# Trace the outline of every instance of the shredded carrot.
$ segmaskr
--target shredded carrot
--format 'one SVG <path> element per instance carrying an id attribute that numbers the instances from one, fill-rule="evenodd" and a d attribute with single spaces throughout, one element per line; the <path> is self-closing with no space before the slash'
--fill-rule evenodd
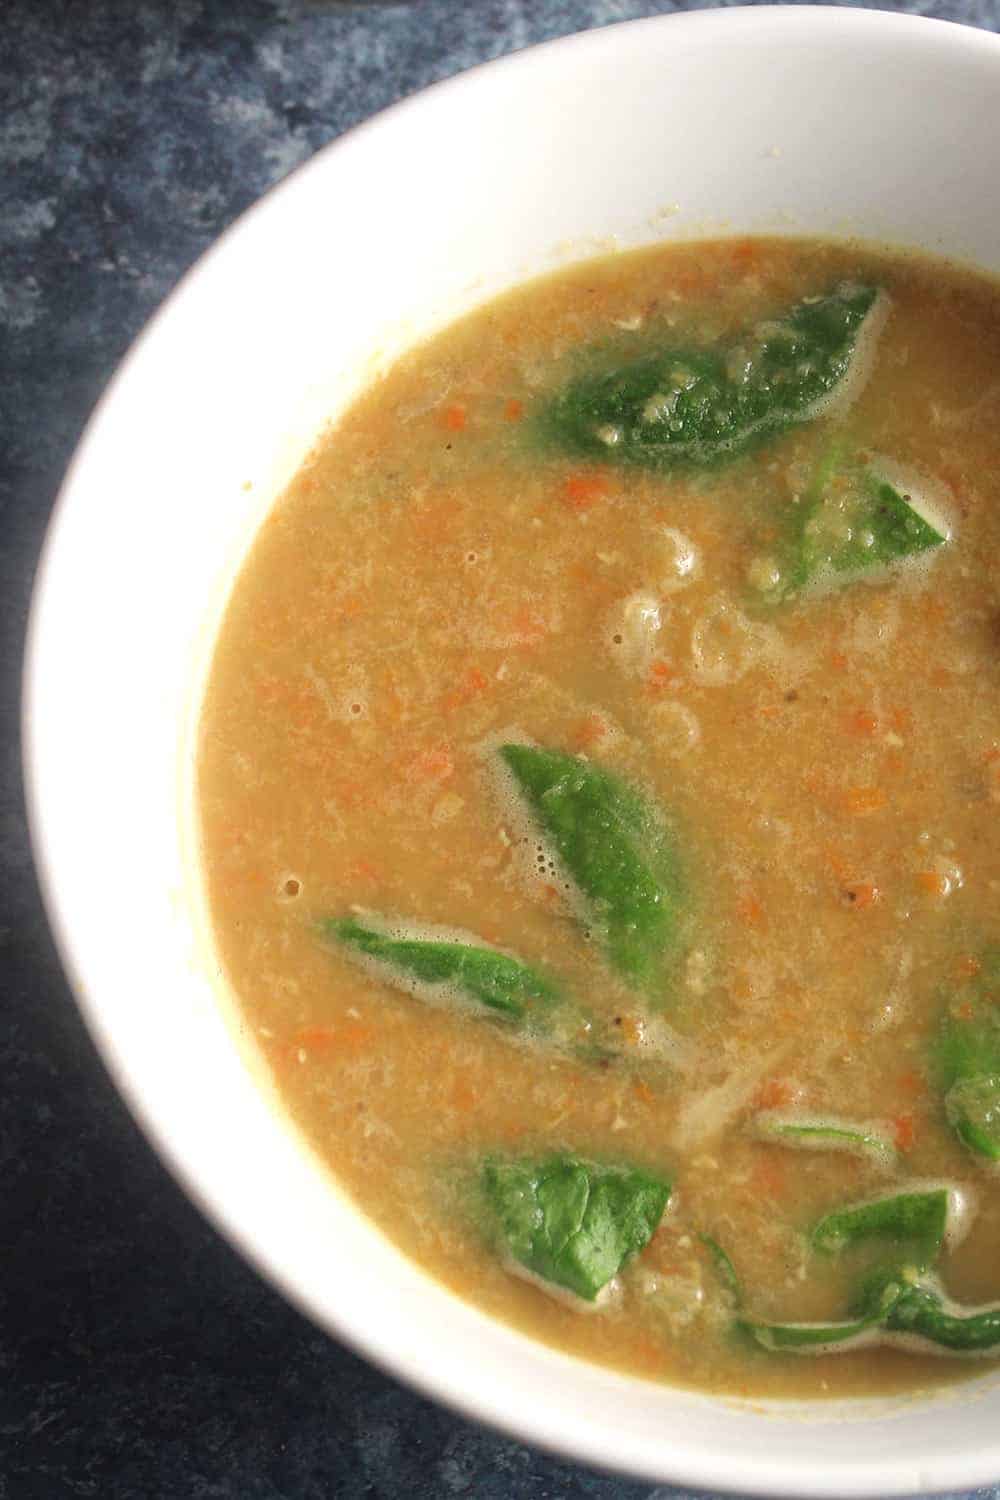
<path id="1" fill-rule="evenodd" d="M 782 711 L 780 705 L 774 704 L 766 704 L 758 707 L 757 712 L 760 717 L 768 720 L 772 720 L 780 716 Z"/>
<path id="2" fill-rule="evenodd" d="M 897 1085 L 900 1092 L 913 1098 L 924 1092 L 924 1084 L 919 1074 L 914 1070 L 909 1070 L 898 1076 Z"/>
<path id="3" fill-rule="evenodd" d="M 608 735 L 608 724 L 597 712 L 589 714 L 576 728 L 573 736 L 576 749 L 586 749 L 602 741 Z"/>
<path id="4" fill-rule="evenodd" d="M 878 729 L 878 717 L 873 713 L 866 710 L 858 710 L 849 718 L 848 725 L 851 732 L 860 736 L 871 737 L 875 735 Z"/>
<path id="5" fill-rule="evenodd" d="M 739 266 L 747 267 L 757 258 L 758 248 L 753 240 L 740 240 L 733 247 L 733 258 Z"/>
<path id="6" fill-rule="evenodd" d="M 763 1110 L 779 1108 L 788 1105 L 792 1099 L 792 1089 L 788 1083 L 779 1079 L 769 1079 L 761 1086 L 754 1097 L 753 1104 L 756 1109 Z"/>
<path id="7" fill-rule="evenodd" d="M 891 728 L 901 735 L 909 734 L 913 727 L 913 719 L 912 712 L 907 708 L 898 706 L 891 709 L 889 717 Z"/>
<path id="8" fill-rule="evenodd" d="M 886 806 L 887 798 L 883 789 L 871 786 L 848 788 L 844 794 L 843 803 L 845 811 L 852 816 L 866 816 L 882 810 Z"/>
<path id="9" fill-rule="evenodd" d="M 964 956 L 957 961 L 956 968 L 957 976 L 961 978 L 973 978 L 979 974 L 981 967 L 980 961 L 973 956 Z"/>
<path id="10" fill-rule="evenodd" d="M 651 1088 L 643 1080 L 636 1080 L 633 1086 L 633 1091 L 636 1097 L 644 1104 L 649 1104 L 653 1102 L 656 1096 Z"/>
<path id="11" fill-rule="evenodd" d="M 915 1128 L 913 1116 L 908 1113 L 898 1115 L 894 1121 L 894 1139 L 897 1149 L 903 1152 L 909 1152 L 913 1147 L 915 1140 Z"/>
<path id="12" fill-rule="evenodd" d="M 827 861 L 836 878 L 844 885 L 848 883 L 852 872 L 851 867 L 845 859 L 834 848 L 828 848 L 825 852 Z"/>
<path id="13" fill-rule="evenodd" d="M 755 1164 L 751 1176 L 751 1184 L 759 1195 L 776 1199 L 784 1194 L 787 1184 L 786 1170 L 784 1165 L 771 1155 L 766 1156 L 762 1155 Z"/>
<path id="14" fill-rule="evenodd" d="M 632 1345 L 632 1355 L 636 1363 L 650 1371 L 662 1369 L 664 1364 L 664 1348 L 647 1336 L 643 1335 L 634 1339 Z"/>
<path id="15" fill-rule="evenodd" d="M 548 632 L 545 624 L 538 615 L 527 605 L 519 610 L 512 623 L 512 635 L 517 646 L 531 649 L 541 644 Z"/>
<path id="16" fill-rule="evenodd" d="M 848 903 L 852 910 L 865 910 L 876 904 L 881 898 L 881 892 L 876 884 L 869 882 L 863 882 L 845 886 L 844 893 Z"/>
<path id="17" fill-rule="evenodd" d="M 324 1026 L 316 1025 L 304 1028 L 290 1039 L 289 1048 L 293 1057 L 302 1052 L 327 1055 L 336 1053 L 345 1056 L 355 1056 L 369 1047 L 375 1038 L 375 1028 L 371 1025 L 357 1020 L 349 1019 L 335 1026 Z"/>
<path id="18" fill-rule="evenodd" d="M 443 409 L 440 418 L 441 424 L 447 431 L 456 432 L 464 430 L 467 424 L 467 414 L 465 406 L 456 402 Z"/>
<path id="19" fill-rule="evenodd" d="M 562 488 L 562 500 L 570 509 L 581 512 L 587 510 L 609 494 L 611 486 L 609 475 L 601 471 L 584 471 L 567 477 Z"/>
<path id="20" fill-rule="evenodd" d="M 459 1077 L 456 1081 L 452 1090 L 451 1099 L 455 1108 L 462 1112 L 468 1112 L 473 1109 L 478 1100 L 478 1093 L 465 1078 Z"/>
<path id="21" fill-rule="evenodd" d="M 830 662 L 833 669 L 839 672 L 847 671 L 848 663 L 848 658 L 845 653 L 838 651 L 834 651 L 830 658 Z"/>
<path id="22" fill-rule="evenodd" d="M 925 871 L 916 872 L 916 880 L 920 887 L 930 896 L 943 897 L 949 893 L 950 883 L 947 877 L 935 871 Z"/>
<path id="23" fill-rule="evenodd" d="M 341 807 L 350 810 L 371 806 L 374 800 L 370 787 L 357 780 L 347 779 L 329 787 L 329 796 Z"/>
<path id="24" fill-rule="evenodd" d="M 524 410 L 523 402 L 516 398 L 509 398 L 505 405 L 504 412 L 505 419 L 512 422 L 518 421 L 522 418 Z"/>
<path id="25" fill-rule="evenodd" d="M 454 773 L 454 762 L 449 748 L 445 745 L 440 745 L 419 753 L 408 762 L 406 769 L 407 778 L 419 781 L 440 781 L 448 779 Z"/>
<path id="26" fill-rule="evenodd" d="M 651 664 L 645 686 L 646 694 L 652 697 L 657 695 L 676 681 L 678 675 L 675 668 L 669 663 L 659 658 Z"/>
<path id="27" fill-rule="evenodd" d="M 966 1000 L 954 1007 L 954 1015 L 959 1019 L 965 1021 L 971 1021 L 974 1017 L 975 1013 L 971 1001 Z"/>
<path id="28" fill-rule="evenodd" d="M 291 1038 L 291 1046 L 296 1049 L 303 1049 L 314 1054 L 323 1053 L 329 1051 L 335 1041 L 336 1033 L 332 1027 L 315 1025 L 303 1028 Z"/>
<path id="29" fill-rule="evenodd" d="M 746 891 L 737 899 L 736 912 L 740 920 L 748 925 L 756 927 L 765 924 L 765 911 L 756 895 L 751 891 Z"/>
<path id="30" fill-rule="evenodd" d="M 489 685 L 486 676 L 476 667 L 471 667 L 466 673 L 460 685 L 441 699 L 441 708 L 443 713 L 449 713 L 463 706 L 485 693 Z"/>
<path id="31" fill-rule="evenodd" d="M 349 869 L 353 878 L 370 881 L 376 881 L 381 878 L 379 869 L 366 858 L 358 858 Z"/>

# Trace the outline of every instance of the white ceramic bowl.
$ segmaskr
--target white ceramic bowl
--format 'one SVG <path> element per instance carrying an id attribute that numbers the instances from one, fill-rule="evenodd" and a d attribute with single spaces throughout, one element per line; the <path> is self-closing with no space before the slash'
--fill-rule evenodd
<path id="1" fill-rule="evenodd" d="M 34 600 L 26 674 L 26 762 L 34 843 L 51 921 L 84 1015 L 125 1098 L 186 1189 L 248 1258 L 319 1323 L 425 1392 L 535 1443 L 652 1479 L 764 1494 L 843 1497 L 968 1487 L 1000 1478 L 1000 1385 L 990 1376 L 946 1397 L 862 1405 L 762 1406 L 655 1387 L 559 1355 L 488 1319 L 429 1280 L 351 1208 L 282 1116 L 238 1042 L 205 932 L 192 836 L 192 734 L 211 641 L 235 571 L 266 508 L 325 419 L 396 349 L 514 280 L 606 246 L 715 232 L 853 233 L 955 255 L 1000 273 L 1000 37 L 935 22 L 849 9 L 755 8 L 701 12 L 594 31 L 478 69 L 405 102 L 322 152 L 243 218 L 185 280 L 132 351 L 94 417 L 66 480 L 46 546 Z"/>

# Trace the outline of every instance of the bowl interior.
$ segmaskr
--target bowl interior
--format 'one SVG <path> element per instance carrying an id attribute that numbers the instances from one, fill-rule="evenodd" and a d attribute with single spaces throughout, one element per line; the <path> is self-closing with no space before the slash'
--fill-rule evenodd
<path id="1" fill-rule="evenodd" d="M 427 1279 L 351 1208 L 280 1113 L 240 1045 L 204 924 L 192 815 L 194 724 L 215 628 L 257 523 L 324 423 L 400 348 L 514 281 L 616 244 L 734 232 L 853 235 L 923 248 L 1000 272 L 1000 38 L 874 11 L 763 8 L 694 13 L 592 32 L 473 71 L 388 112 L 318 156 L 244 218 L 196 268 L 139 341 L 98 410 L 66 480 L 38 574 L 26 674 L 26 757 L 33 836 L 47 901 L 64 960 L 92 1031 L 133 1110 L 191 1194 L 262 1271 L 322 1324 L 429 1393 L 537 1443 L 655 1479 L 768 1494 L 835 1495 L 910 1493 L 980 1484 L 1000 1474 L 1000 1386 L 990 1377 L 934 1400 L 769 1408 L 656 1387 L 563 1357 L 489 1320 Z"/>

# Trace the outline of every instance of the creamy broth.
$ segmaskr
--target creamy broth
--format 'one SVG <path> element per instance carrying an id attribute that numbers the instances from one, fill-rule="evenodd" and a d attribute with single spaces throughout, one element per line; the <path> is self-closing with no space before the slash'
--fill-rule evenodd
<path id="1" fill-rule="evenodd" d="M 318 445 L 263 527 L 228 605 L 204 706 L 199 773 L 204 868 L 218 948 L 230 983 L 291 1114 L 366 1214 L 439 1280 L 492 1313 L 561 1348 L 653 1379 L 750 1394 L 859 1394 L 917 1388 L 983 1367 L 895 1347 L 800 1358 L 768 1351 L 733 1327 L 740 1314 L 703 1235 L 725 1249 L 740 1278 L 744 1311 L 779 1322 L 844 1319 L 866 1254 L 821 1255 L 808 1238 L 822 1214 L 914 1182 L 943 1181 L 963 1189 L 976 1209 L 967 1237 L 938 1261 L 949 1296 L 966 1305 L 1000 1299 L 1000 1179 L 950 1128 L 932 1059 L 944 1011 L 980 1003 L 989 948 L 1000 941 L 1000 286 L 939 263 L 840 244 L 760 240 L 659 248 L 589 263 L 520 289 L 464 319 L 400 361 Z M 880 287 L 889 301 L 855 397 L 710 466 L 619 463 L 614 432 L 600 433 L 607 457 L 559 452 L 537 416 L 583 370 L 611 368 L 663 345 L 740 348 L 742 334 L 847 281 Z M 676 935 L 660 986 L 640 988 L 607 960 L 574 886 L 498 770 L 496 746 L 514 742 L 564 751 L 611 771 L 662 811 L 682 869 Z M 518 1275 L 498 1249 L 477 1181 L 484 1158 L 545 1159 L 557 1153 L 644 1169 L 672 1183 L 662 1224 L 596 1308 Z M 551 977 L 591 1015 L 602 1046 L 566 1045 L 402 988 L 321 929 L 353 912 L 495 946 Z M 948 541 L 903 564 L 778 592 L 789 525 L 835 436 L 920 505 Z M 794 1149 L 773 1121 L 864 1124 L 885 1150 Z"/>

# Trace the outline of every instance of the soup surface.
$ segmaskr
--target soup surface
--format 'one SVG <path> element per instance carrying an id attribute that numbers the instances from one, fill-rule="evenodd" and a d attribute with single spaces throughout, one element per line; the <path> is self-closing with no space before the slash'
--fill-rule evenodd
<path id="1" fill-rule="evenodd" d="M 582 265 L 506 295 L 407 355 L 324 438 L 268 518 L 237 583 L 218 643 L 203 713 L 199 778 L 204 867 L 216 938 L 228 978 L 288 1109 L 356 1201 L 395 1242 L 455 1291 L 548 1343 L 647 1377 L 725 1391 L 808 1396 L 912 1389 L 982 1368 L 964 1356 L 1000 1350 L 1000 1178 L 1000 931 L 1000 286 L 940 264 L 838 243 L 756 240 L 659 248 Z"/>

